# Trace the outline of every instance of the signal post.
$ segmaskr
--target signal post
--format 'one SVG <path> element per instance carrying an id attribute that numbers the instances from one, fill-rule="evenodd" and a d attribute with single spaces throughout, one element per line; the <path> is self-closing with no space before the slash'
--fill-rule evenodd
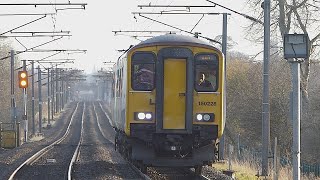
<path id="1" fill-rule="evenodd" d="M 301 108 L 300 79 L 300 65 L 305 59 L 309 58 L 309 45 L 310 41 L 308 35 L 309 34 L 298 34 L 284 34 L 284 58 L 291 64 L 292 82 L 292 91 L 291 100 L 292 116 L 293 134 L 292 157 L 293 175 L 292 173 L 293 180 L 300 180 L 301 172 L 301 168 L 300 157 L 301 153 L 300 144 L 300 123 Z"/>
<path id="2" fill-rule="evenodd" d="M 23 90 L 23 95 L 24 109 L 24 113 L 22 117 L 22 119 L 24 122 L 24 142 L 27 142 L 28 140 L 28 135 L 27 137 L 28 132 L 28 128 L 27 111 L 27 96 L 28 78 L 28 74 L 26 70 L 26 61 L 23 61 L 23 71 L 19 71 L 18 73 L 19 83 L 19 88 L 22 88 Z"/>

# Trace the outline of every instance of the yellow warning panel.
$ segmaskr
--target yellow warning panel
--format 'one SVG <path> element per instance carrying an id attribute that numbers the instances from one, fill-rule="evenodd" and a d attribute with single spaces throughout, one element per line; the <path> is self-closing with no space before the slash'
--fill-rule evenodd
<path id="1" fill-rule="evenodd" d="M 16 135 L 15 131 L 2 131 L 1 134 L 1 147 L 4 148 L 15 148 L 16 146 Z"/>

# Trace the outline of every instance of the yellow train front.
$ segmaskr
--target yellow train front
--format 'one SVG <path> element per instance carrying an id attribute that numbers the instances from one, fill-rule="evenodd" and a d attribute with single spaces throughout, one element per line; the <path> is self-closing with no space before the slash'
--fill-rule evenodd
<path id="1" fill-rule="evenodd" d="M 129 49 L 125 58 L 119 60 L 114 67 L 114 91 L 112 124 L 117 131 L 115 141 L 116 149 L 126 157 L 142 167 L 153 166 L 195 167 L 197 172 L 201 171 L 201 166 L 213 163 L 216 159 L 217 150 L 216 145 L 223 132 L 224 126 L 223 116 L 224 96 L 224 65 L 223 54 L 216 48 L 205 42 L 193 37 L 171 34 L 151 38 Z"/>

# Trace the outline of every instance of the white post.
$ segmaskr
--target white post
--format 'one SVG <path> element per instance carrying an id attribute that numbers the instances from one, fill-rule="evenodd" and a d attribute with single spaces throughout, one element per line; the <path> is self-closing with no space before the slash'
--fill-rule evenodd
<path id="1" fill-rule="evenodd" d="M 296 61 L 291 61 L 292 75 L 292 108 L 293 112 L 292 113 L 293 133 L 293 146 L 292 150 L 293 162 L 293 180 L 300 180 L 300 101 L 300 62 Z"/>

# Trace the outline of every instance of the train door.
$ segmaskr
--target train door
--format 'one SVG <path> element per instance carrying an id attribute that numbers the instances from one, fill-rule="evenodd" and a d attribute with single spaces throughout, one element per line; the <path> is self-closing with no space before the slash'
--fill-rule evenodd
<path id="1" fill-rule="evenodd" d="M 188 48 L 176 47 L 170 47 L 166 48 L 162 48 L 157 54 L 156 71 L 156 119 L 156 133 L 192 133 L 193 99 L 194 83 L 194 62 L 193 64 L 194 58 L 192 51 Z"/>
<path id="2" fill-rule="evenodd" d="M 164 62 L 164 96 L 163 119 L 163 129 L 185 129 L 185 105 L 186 83 L 186 59 L 165 59 Z"/>

